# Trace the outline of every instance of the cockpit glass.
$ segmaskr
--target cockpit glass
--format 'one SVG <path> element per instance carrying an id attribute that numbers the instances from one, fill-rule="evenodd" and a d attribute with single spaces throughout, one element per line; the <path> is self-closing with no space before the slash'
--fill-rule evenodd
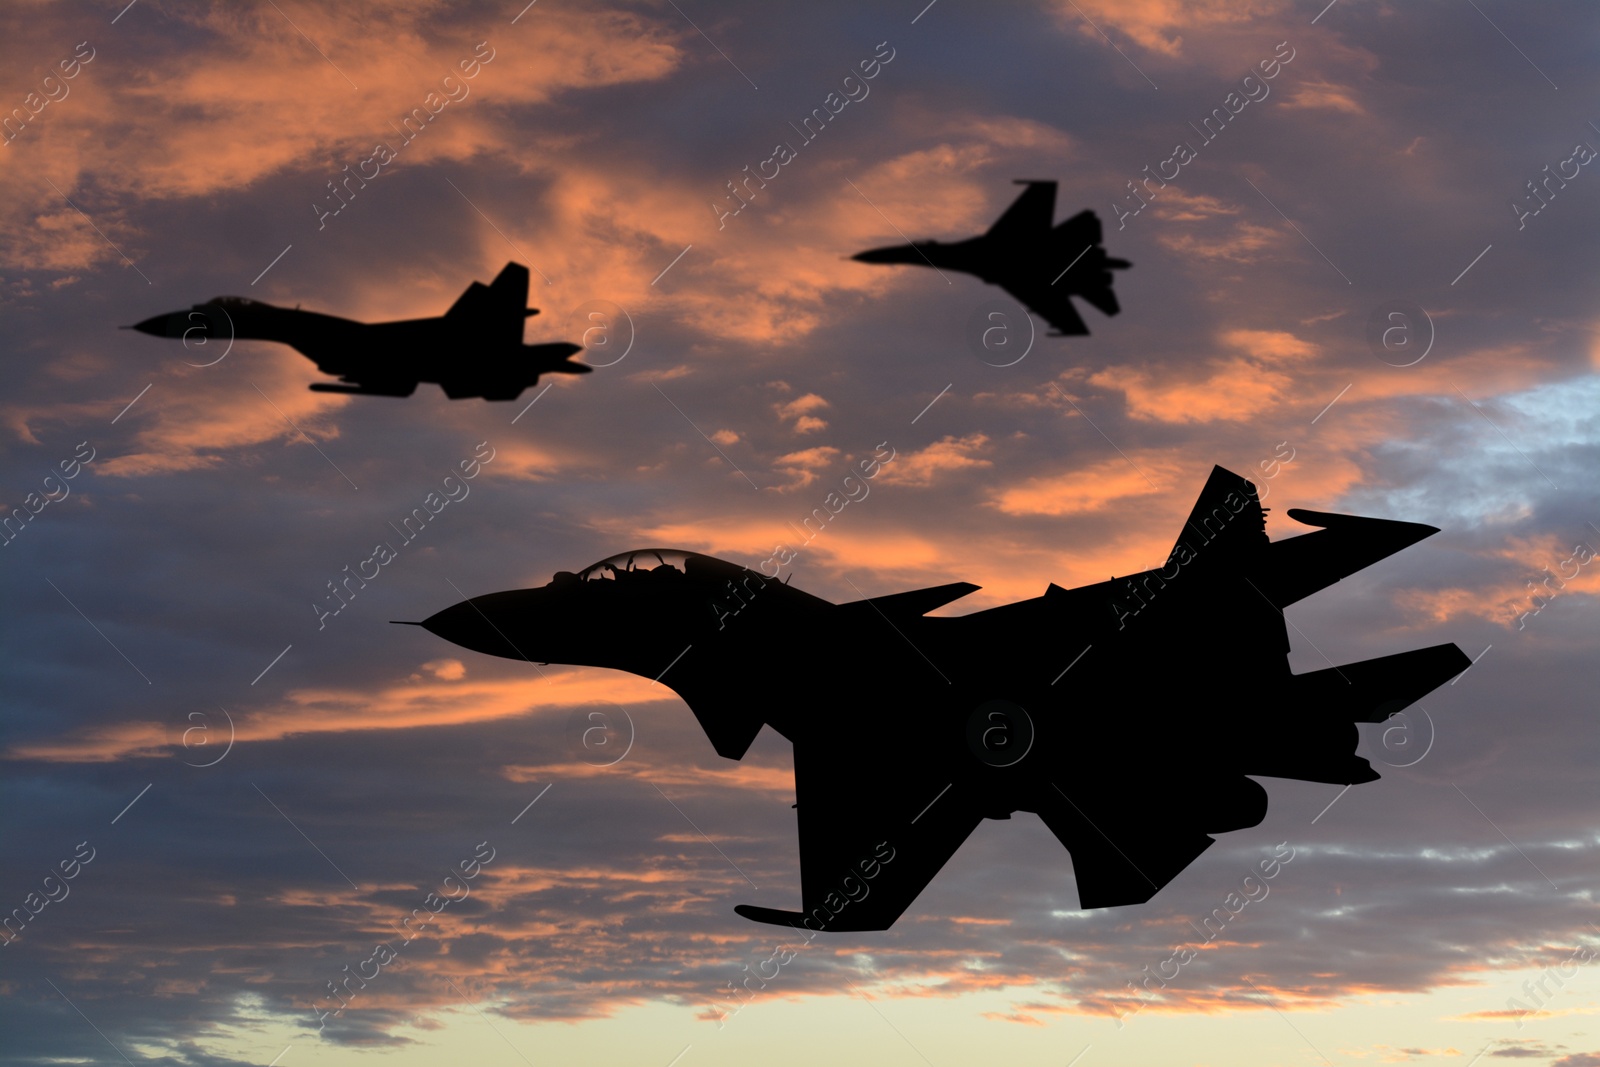
<path id="1" fill-rule="evenodd" d="M 639 578 L 654 578 L 670 580 L 686 576 L 688 560 L 696 554 L 680 550 L 662 549 L 644 549 L 621 553 L 596 563 L 578 573 L 582 581 L 623 581 Z"/>

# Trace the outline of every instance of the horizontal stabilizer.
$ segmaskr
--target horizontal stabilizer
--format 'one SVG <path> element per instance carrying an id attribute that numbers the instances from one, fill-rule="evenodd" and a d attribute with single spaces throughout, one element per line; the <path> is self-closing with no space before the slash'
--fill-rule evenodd
<path id="1" fill-rule="evenodd" d="M 943 585 L 881 596 L 838 605 L 843 608 L 859 608 L 868 604 L 890 618 L 917 617 L 978 590 L 980 586 L 966 582 L 956 582 Z"/>
<path id="2" fill-rule="evenodd" d="M 1367 760 L 1354 754 L 1360 739 L 1355 723 L 1378 723 L 1407 707 L 1471 665 L 1469 658 L 1451 643 L 1319 670 L 1288 679 L 1284 711 L 1237 741 L 1242 769 L 1249 774 L 1345 785 L 1369 782 L 1381 777 Z"/>
<path id="3" fill-rule="evenodd" d="M 1453 642 L 1348 664 L 1295 676 L 1290 681 L 1287 703 L 1294 717 L 1370 723 L 1382 722 L 1465 670 L 1472 662 Z"/>
<path id="4" fill-rule="evenodd" d="M 1438 528 L 1422 524 L 1294 509 L 1289 509 L 1286 514 L 1298 522 L 1324 529 L 1273 543 L 1269 551 L 1264 594 L 1281 609 L 1437 532 Z"/>

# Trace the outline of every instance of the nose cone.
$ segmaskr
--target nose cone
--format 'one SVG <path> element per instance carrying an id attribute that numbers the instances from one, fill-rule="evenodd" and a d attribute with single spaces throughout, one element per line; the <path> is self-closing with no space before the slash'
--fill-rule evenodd
<path id="1" fill-rule="evenodd" d="M 521 660 L 549 663 L 554 657 L 549 655 L 543 633 L 550 625 L 543 589 L 509 591 L 476 597 L 449 607 L 424 620 L 421 625 L 433 634 L 462 647 L 486 654 Z"/>
<path id="2" fill-rule="evenodd" d="M 879 264 L 925 264 L 927 261 L 915 245 L 900 245 L 865 251 L 850 258 L 859 262 Z"/>
<path id="3" fill-rule="evenodd" d="M 169 335 L 168 327 L 172 314 L 162 314 L 147 319 L 136 324 L 131 328 L 149 335 L 160 337 L 165 337 Z"/>

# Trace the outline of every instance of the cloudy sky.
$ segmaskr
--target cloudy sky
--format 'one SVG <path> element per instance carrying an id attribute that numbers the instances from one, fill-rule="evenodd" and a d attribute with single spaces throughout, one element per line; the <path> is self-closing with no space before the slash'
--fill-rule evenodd
<path id="1" fill-rule="evenodd" d="M 0 291 L 6 386 L 0 400 L 5 645 L 0 910 L 18 916 L 0 949 L 0 1063 L 809 1065 L 1490 1063 L 1600 1065 L 1595 717 L 1600 451 L 1598 10 L 1586 3 L 1151 0 L 754 5 L 691 3 L 325 3 L 10 3 L 1 18 Z M 1159 564 L 1213 463 L 1258 479 L 1275 538 L 1304 530 L 1283 514 L 1295 506 L 1430 523 L 1443 532 L 1289 610 L 1296 672 L 1451 640 L 1478 662 L 1395 726 L 1361 728 L 1380 781 L 1350 789 L 1272 779 L 1266 822 L 1225 836 L 1148 905 L 1080 912 L 1068 854 L 1033 815 L 984 824 L 891 931 L 799 941 L 733 915 L 737 902 L 791 908 L 798 899 L 791 747 L 767 730 L 741 764 L 719 758 L 676 696 L 631 674 L 494 660 L 390 624 L 645 545 L 680 546 L 756 566 L 881 442 L 897 459 L 794 561 L 792 584 L 836 601 L 965 579 L 983 589 L 940 613 L 958 614 Z M 311 393 L 315 366 L 280 344 L 185 345 L 115 328 L 226 293 L 373 321 L 436 314 L 514 259 L 534 269 L 527 340 L 583 342 L 596 373 L 545 381 L 515 402 L 449 401 L 431 384 L 405 400 Z M 1117 318 L 1083 307 L 1091 337 L 1037 339 L 1010 367 L 975 343 L 971 324 L 1004 295 L 969 276 L 848 262 L 861 248 L 980 233 L 1015 196 L 1014 178 L 1059 181 L 1058 217 L 1092 208 L 1123 271 Z M 479 455 L 482 474 L 336 616 L 316 606 L 461 461 Z M 1138 758 L 1157 711 L 1133 679 L 1120 691 L 1071 695 L 1127 729 L 1096 761 L 1125 767 L 1128 790 L 1157 794 L 1183 772 Z M 1186 709 L 1211 718 L 1219 748 L 1291 711 L 1248 689 Z M 850 669 L 775 649 L 773 670 L 848 708 Z M 1207 944 L 1197 927 L 1273 855 L 1293 857 Z M 782 144 L 794 155 L 736 214 L 728 186 Z M 350 198 L 329 191 L 383 143 L 394 157 Z M 846 88 L 855 95 L 809 143 L 792 126 Z M 454 95 L 408 144 L 396 124 L 433 93 Z M 728 992 L 787 947 L 792 955 L 758 993 Z M 1200 946 L 1163 989 L 1139 987 L 1186 945 Z M 330 982 L 377 970 L 334 1017 Z M 398 924 L 428 900 L 436 920 L 406 943 Z M 1238 111 L 1210 141 L 1195 129 L 1217 108 Z M 887 737 L 909 721 L 869 708 Z"/>

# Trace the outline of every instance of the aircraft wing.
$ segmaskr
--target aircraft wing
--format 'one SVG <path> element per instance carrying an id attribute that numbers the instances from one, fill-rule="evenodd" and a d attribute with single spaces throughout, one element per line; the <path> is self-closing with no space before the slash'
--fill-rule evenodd
<path id="1" fill-rule="evenodd" d="M 1068 292 L 1064 287 L 1052 286 L 1047 280 L 1037 279 L 1024 283 L 1013 280 L 1006 280 L 1001 283 L 1003 289 L 1021 302 L 1032 312 L 1042 317 L 1059 335 L 1087 336 L 1090 331 L 1072 304 Z"/>
<path id="2" fill-rule="evenodd" d="M 523 321 L 531 313 L 527 307 L 529 283 L 528 267 L 512 262 L 506 265 L 489 286 L 474 280 L 445 314 L 445 320 L 459 320 L 468 328 L 475 339 L 487 339 L 508 344 L 520 344 L 523 332 Z"/>
<path id="3" fill-rule="evenodd" d="M 902 914 L 984 818 L 974 806 L 968 789 L 941 776 L 929 760 L 918 759 L 895 746 L 892 754 L 884 749 L 888 738 L 873 739 L 870 728 L 854 741 L 836 737 L 797 742 L 794 750 L 803 910 L 796 912 L 746 905 L 736 906 L 738 914 L 758 922 L 836 932 L 886 930 Z"/>
<path id="4" fill-rule="evenodd" d="M 1054 213 L 1057 185 L 1055 181 L 1018 182 L 1027 186 L 1025 190 L 989 229 L 986 236 L 1004 241 L 1038 239 L 1051 229 Z"/>

